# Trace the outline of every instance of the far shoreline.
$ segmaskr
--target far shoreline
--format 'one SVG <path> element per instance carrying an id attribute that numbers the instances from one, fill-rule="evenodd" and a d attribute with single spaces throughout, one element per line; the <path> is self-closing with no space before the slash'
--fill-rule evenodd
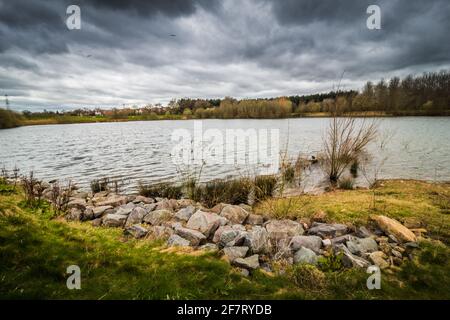
<path id="1" fill-rule="evenodd" d="M 243 117 L 233 118 L 201 118 L 192 116 L 178 115 L 162 115 L 155 118 L 148 118 L 144 116 L 129 116 L 125 118 L 116 119 L 102 116 L 65 116 L 32 120 L 24 120 L 20 126 L 52 125 L 71 124 L 98 123 L 130 122 L 180 120 L 279 120 L 288 119 L 311 118 L 329 118 L 333 117 L 332 113 L 326 112 L 318 112 L 316 113 L 312 113 L 294 114 L 288 117 L 270 118 L 247 118 Z M 416 112 L 408 112 L 397 114 L 382 112 L 355 112 L 344 114 L 343 117 L 379 118 L 419 117 L 446 117 L 450 116 L 450 112 L 443 111 L 445 112 L 434 113 Z"/>

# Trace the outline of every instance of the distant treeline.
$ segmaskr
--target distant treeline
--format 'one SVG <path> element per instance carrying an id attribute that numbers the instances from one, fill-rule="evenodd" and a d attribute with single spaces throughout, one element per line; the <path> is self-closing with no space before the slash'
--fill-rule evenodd
<path id="1" fill-rule="evenodd" d="M 31 120 L 51 118 L 58 119 L 58 123 L 73 122 L 73 117 L 80 117 L 80 122 L 96 120 L 96 121 L 131 120 L 183 119 L 190 118 L 217 118 L 221 119 L 240 118 L 281 118 L 313 115 L 321 113 L 325 114 L 333 112 L 337 109 L 342 112 L 372 112 L 372 114 L 403 115 L 448 115 L 450 110 L 450 71 L 424 73 L 418 77 L 410 75 L 402 79 L 395 77 L 387 81 L 382 80 L 377 83 L 367 82 L 360 92 L 351 90 L 308 95 L 258 99 L 245 99 L 239 100 L 228 97 L 221 99 L 196 99 L 184 98 L 171 101 L 167 106 L 153 105 L 142 107 L 115 108 L 111 110 L 93 109 L 80 109 L 62 112 L 51 112 L 47 111 L 35 113 L 23 112 L 24 117 Z"/>
<path id="2" fill-rule="evenodd" d="M 13 111 L 0 108 L 0 129 L 4 129 L 17 127 L 21 125 L 22 123 L 22 117 L 20 114 Z"/>
<path id="3" fill-rule="evenodd" d="M 194 115 L 199 118 L 274 118 L 322 112 L 326 113 L 333 112 L 337 107 L 339 111 L 350 112 L 381 112 L 394 115 L 408 114 L 437 114 L 450 110 L 450 71 L 429 72 L 416 77 L 410 75 L 402 79 L 395 77 L 388 81 L 382 80 L 377 83 L 367 82 L 361 92 L 351 90 L 310 95 L 281 97 L 282 98 L 237 100 L 228 97 L 222 100 L 182 99 L 169 103 L 169 109 L 176 114 Z"/>

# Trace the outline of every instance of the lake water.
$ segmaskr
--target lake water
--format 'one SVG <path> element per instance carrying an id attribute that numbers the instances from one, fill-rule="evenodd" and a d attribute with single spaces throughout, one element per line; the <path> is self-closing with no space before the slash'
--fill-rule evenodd
<path id="1" fill-rule="evenodd" d="M 231 164 L 206 162 L 202 165 L 175 165 L 171 153 L 177 142 L 172 140 L 173 133 L 185 128 L 194 137 L 194 119 L 184 121 L 157 121 L 31 126 L 5 130 L 0 130 L 0 167 L 11 169 L 16 165 L 23 172 L 34 171 L 37 176 L 45 180 L 58 179 L 71 179 L 83 187 L 89 186 L 89 182 L 96 178 L 108 177 L 128 180 L 125 189 L 130 190 L 134 189 L 139 181 L 149 182 L 167 180 L 179 180 L 183 174 L 189 171 L 200 175 L 203 181 L 216 178 L 264 172 L 268 166 L 261 164 Z M 380 134 L 388 143 L 380 149 L 380 140 L 369 147 L 374 158 L 367 167 L 373 174 L 374 168 L 378 168 L 380 178 L 405 178 L 444 181 L 450 180 L 450 117 L 404 117 L 400 118 L 379 118 Z M 326 118 L 303 118 L 299 119 L 265 120 L 204 120 L 200 122 L 204 133 L 209 129 L 218 129 L 214 132 L 223 133 L 224 141 L 222 145 L 228 147 L 229 141 L 225 144 L 226 130 L 241 129 L 254 129 L 257 134 L 262 135 L 267 130 L 278 130 L 280 151 L 287 150 L 289 155 L 315 155 L 321 150 L 323 134 L 330 120 Z M 310 185 L 320 180 L 320 169 L 315 168 L 305 180 Z M 237 154 L 249 154 L 255 150 L 243 144 L 236 146 Z M 223 150 L 225 156 L 229 152 L 227 148 Z M 360 176 L 359 181 L 363 183 L 364 178 Z M 267 147 L 276 145 L 267 143 Z M 257 147 L 262 148 L 260 143 Z"/>

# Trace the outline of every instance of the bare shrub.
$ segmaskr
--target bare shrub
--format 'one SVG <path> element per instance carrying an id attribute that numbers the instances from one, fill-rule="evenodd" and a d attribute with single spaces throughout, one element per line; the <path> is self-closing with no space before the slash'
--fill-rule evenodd
<path id="1" fill-rule="evenodd" d="M 52 185 L 51 190 L 51 199 L 50 199 L 52 204 L 53 210 L 57 213 L 65 212 L 71 197 L 74 185 L 73 185 L 72 181 L 69 180 L 66 185 L 60 185 L 59 181 L 55 181 Z"/>
<path id="2" fill-rule="evenodd" d="M 359 124 L 354 117 L 340 117 L 336 113 L 331 120 L 323 141 L 324 149 L 324 157 L 323 161 L 325 170 L 331 183 L 336 184 L 344 171 L 354 162 L 358 161 L 359 157 L 365 149 L 368 144 L 375 139 L 378 128 L 377 124 L 374 120 L 368 121 L 364 118 Z"/>
<path id="3" fill-rule="evenodd" d="M 22 183 L 25 195 L 26 203 L 29 206 L 39 206 L 41 203 L 43 192 L 45 189 L 43 182 L 39 180 L 34 177 L 34 172 L 30 171 L 29 175 L 21 177 Z"/>

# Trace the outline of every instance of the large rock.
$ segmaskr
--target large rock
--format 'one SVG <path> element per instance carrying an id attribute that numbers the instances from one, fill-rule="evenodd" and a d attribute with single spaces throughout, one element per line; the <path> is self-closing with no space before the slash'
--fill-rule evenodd
<path id="1" fill-rule="evenodd" d="M 133 203 L 131 202 L 120 206 L 116 209 L 115 214 L 128 215 L 132 212 L 131 211 L 137 206 Z"/>
<path id="2" fill-rule="evenodd" d="M 282 239 L 291 238 L 298 235 L 302 235 L 304 233 L 304 229 L 300 223 L 290 220 L 271 220 L 266 223 L 265 227 L 268 232 L 268 235 L 271 240 L 277 241 Z"/>
<path id="3" fill-rule="evenodd" d="M 108 214 L 104 216 L 103 221 L 103 225 L 109 227 L 122 227 L 124 224 L 127 218 L 127 216 L 123 215 L 112 214 Z"/>
<path id="4" fill-rule="evenodd" d="M 143 208 L 139 207 L 135 207 L 128 216 L 126 223 L 126 225 L 133 225 L 142 223 L 144 218 L 147 214 L 147 211 Z"/>
<path id="5" fill-rule="evenodd" d="M 220 216 L 216 214 L 203 211 L 199 210 L 193 214 L 189 219 L 186 225 L 187 228 L 193 229 L 201 232 L 208 238 L 213 235 L 217 228 L 220 226 L 221 222 Z"/>
<path id="6" fill-rule="evenodd" d="M 124 231 L 124 233 L 132 236 L 137 239 L 138 239 L 142 238 L 146 236 L 148 232 L 148 230 L 143 227 L 139 225 L 134 225 L 127 227 Z"/>
<path id="7" fill-rule="evenodd" d="M 67 221 L 79 221 L 83 220 L 83 214 L 82 210 L 76 207 L 74 207 L 70 209 L 69 208 L 68 212 L 65 217 Z"/>
<path id="8" fill-rule="evenodd" d="M 237 225 L 227 225 L 219 226 L 215 232 L 213 238 L 212 236 L 212 240 L 215 244 L 216 243 L 222 242 L 224 244 L 229 242 L 233 240 L 247 230 L 245 228 L 243 225 L 235 224 Z"/>
<path id="9" fill-rule="evenodd" d="M 206 238 L 204 234 L 200 232 L 199 231 L 181 227 L 176 229 L 174 232 L 183 238 L 189 240 L 191 246 L 197 246 L 201 244 L 206 241 Z"/>
<path id="10" fill-rule="evenodd" d="M 371 218 L 378 226 L 382 230 L 387 234 L 391 234 L 395 236 L 399 240 L 402 242 L 413 242 L 417 241 L 417 239 L 413 232 L 404 226 L 399 222 L 393 219 L 380 215 L 375 216 L 371 216 Z"/>
<path id="11" fill-rule="evenodd" d="M 243 231 L 236 228 L 228 227 L 230 226 L 227 226 L 223 227 L 219 227 L 218 232 L 220 228 L 223 228 L 220 233 L 218 242 L 219 246 L 224 247 L 235 246 L 236 242 L 237 239 L 241 237 L 242 232 Z M 216 230 L 215 237 L 217 232 Z"/>
<path id="12" fill-rule="evenodd" d="M 258 268 L 259 266 L 259 256 L 256 254 L 246 258 L 238 258 L 233 261 L 233 264 L 239 267 L 247 269 L 251 269 L 253 270 Z"/>
<path id="13" fill-rule="evenodd" d="M 173 216 L 173 212 L 169 210 L 163 209 L 159 210 L 157 210 L 149 212 L 143 219 L 144 222 L 149 223 L 152 225 L 159 225 L 164 222 L 170 220 Z"/>
<path id="14" fill-rule="evenodd" d="M 269 237 L 267 230 L 263 227 L 255 226 L 252 230 L 248 231 L 245 236 L 244 245 L 249 247 L 252 253 L 257 253 L 261 254 L 270 252 L 270 248 Z"/>
<path id="15" fill-rule="evenodd" d="M 356 238 L 355 240 L 347 241 L 346 245 L 349 250 L 352 254 L 360 255 L 363 253 L 368 253 L 376 251 L 378 251 L 378 246 L 375 240 L 374 239 L 369 237 L 370 238 Z"/>
<path id="16" fill-rule="evenodd" d="M 123 205 L 127 203 L 127 197 L 125 196 L 118 195 L 114 194 L 110 194 L 112 195 L 108 195 L 106 198 L 102 198 L 95 202 L 96 206 L 111 206 L 115 207 Z"/>
<path id="17" fill-rule="evenodd" d="M 156 210 L 167 210 L 174 211 L 178 209 L 178 204 L 177 200 L 173 199 L 164 199 L 156 203 Z"/>
<path id="18" fill-rule="evenodd" d="M 220 214 L 221 216 L 226 218 L 227 219 L 232 223 L 237 224 L 241 224 L 245 221 L 249 214 L 246 210 L 239 206 L 233 205 L 226 205 L 222 210 Z"/>
<path id="19" fill-rule="evenodd" d="M 185 221 L 187 222 L 194 213 L 195 211 L 195 207 L 193 206 L 188 206 L 186 207 L 181 209 L 175 214 L 175 218 L 181 221 Z"/>
<path id="20" fill-rule="evenodd" d="M 302 248 L 303 247 L 307 248 L 315 252 L 316 253 L 320 253 L 320 249 L 322 245 L 322 240 L 320 237 L 316 236 L 307 236 L 301 235 L 303 236 L 295 236 L 291 239 L 290 246 L 292 250 L 296 251 Z"/>
<path id="21" fill-rule="evenodd" d="M 308 234 L 312 235 L 316 235 L 321 237 L 324 238 L 333 238 L 338 237 L 344 235 L 348 232 L 348 227 L 342 224 L 333 224 L 317 223 L 313 223 L 312 227 L 308 230 Z"/>
<path id="22" fill-rule="evenodd" d="M 174 234 L 172 235 L 171 235 L 167 241 L 167 245 L 170 246 L 188 246 L 190 245 L 190 241 L 179 236 L 180 235 Z"/>
<path id="23" fill-rule="evenodd" d="M 68 209 L 77 208 L 83 211 L 86 209 L 87 205 L 86 200 L 82 198 L 72 198 L 67 205 L 67 207 Z"/>
<path id="24" fill-rule="evenodd" d="M 301 247 L 298 251 L 295 252 L 294 257 L 294 263 L 299 263 L 316 265 L 318 260 L 318 258 L 316 254 L 311 250 L 305 247 Z"/>
<path id="25" fill-rule="evenodd" d="M 89 207 L 86 209 L 92 209 L 93 214 L 94 218 L 96 218 L 100 217 L 108 210 L 113 208 L 112 206 L 106 205 L 108 206 L 103 206 Z"/>
<path id="26" fill-rule="evenodd" d="M 239 258 L 244 258 L 246 255 L 249 249 L 248 247 L 240 246 L 241 247 L 235 246 L 231 246 L 233 247 L 225 247 L 223 251 L 226 258 L 231 262 Z"/>

